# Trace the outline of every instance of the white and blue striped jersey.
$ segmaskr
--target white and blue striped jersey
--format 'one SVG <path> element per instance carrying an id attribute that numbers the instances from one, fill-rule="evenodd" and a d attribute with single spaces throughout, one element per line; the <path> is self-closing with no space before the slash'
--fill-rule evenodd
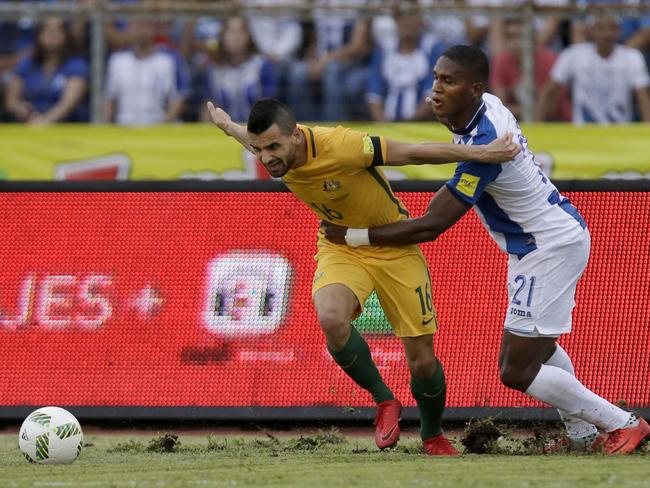
<path id="1" fill-rule="evenodd" d="M 586 226 L 584 219 L 566 197 L 562 196 L 536 163 L 533 155 L 528 149 L 526 140 L 514 116 L 496 96 L 484 94 L 479 108 L 465 128 L 452 131 L 455 143 L 468 145 L 487 144 L 507 132 L 515 134 L 522 146 L 522 150 L 513 160 L 500 164 L 482 164 L 469 161 L 459 162 L 454 177 L 445 184 L 453 194 L 464 203 L 474 207 L 483 224 L 502 250 L 520 258 L 537 249 L 548 249 L 574 242 Z"/>

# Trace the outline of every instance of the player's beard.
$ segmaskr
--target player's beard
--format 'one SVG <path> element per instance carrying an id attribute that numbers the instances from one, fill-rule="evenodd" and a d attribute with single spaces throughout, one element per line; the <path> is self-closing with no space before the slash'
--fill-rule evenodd
<path id="1" fill-rule="evenodd" d="M 293 160 L 289 158 L 292 156 L 288 154 L 287 158 L 274 158 L 273 162 L 274 164 L 274 168 L 273 172 L 268 166 L 267 170 L 271 176 L 275 178 L 279 178 L 285 175 L 291 168 L 293 164 Z"/>
<path id="2" fill-rule="evenodd" d="M 278 160 L 282 162 L 283 167 L 280 175 L 275 177 L 281 177 L 285 175 L 293 166 L 295 162 L 295 157 L 296 151 L 295 147 L 292 146 L 289 152 L 286 157 L 282 159 L 278 158 Z"/>

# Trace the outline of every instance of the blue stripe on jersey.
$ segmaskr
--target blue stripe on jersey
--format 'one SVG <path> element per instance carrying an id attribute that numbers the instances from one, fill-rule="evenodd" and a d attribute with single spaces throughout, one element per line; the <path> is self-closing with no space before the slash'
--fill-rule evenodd
<path id="1" fill-rule="evenodd" d="M 520 259 L 527 254 L 537 249 L 535 237 L 529 233 L 525 233 L 520 225 L 510 219 L 508 215 L 500 208 L 492 196 L 488 192 L 483 192 L 476 204 L 483 215 L 487 224 L 492 231 L 502 233 L 506 240 L 506 248 L 508 253 L 517 255 Z"/>
<path id="2" fill-rule="evenodd" d="M 570 201 L 567 197 L 561 196 L 557 190 L 555 190 L 549 195 L 548 200 L 551 205 L 557 205 L 568 214 L 572 216 L 580 225 L 583 229 L 586 228 L 586 222 L 577 209 Z"/>
<path id="3" fill-rule="evenodd" d="M 493 197 L 485 190 L 489 183 L 496 180 L 502 170 L 502 164 L 487 164 L 468 162 L 462 162 L 457 165 L 454 177 L 446 185 L 455 196 L 463 202 L 472 205 L 476 204 L 483 215 L 486 223 L 491 231 L 503 234 L 506 241 L 506 248 L 508 253 L 516 255 L 520 258 L 537 249 L 535 237 L 529 233 L 525 233 L 522 227 L 511 219 L 504 210 L 500 208 Z M 496 128 L 492 122 L 485 114 L 485 109 L 483 105 L 478 113 L 479 117 L 478 123 L 474 122 L 476 130 L 474 136 L 462 134 L 461 143 L 466 144 L 470 142 L 470 136 L 473 145 L 483 145 L 489 143 L 497 138 Z"/>
<path id="4" fill-rule="evenodd" d="M 445 185 L 451 190 L 452 194 L 464 203 L 474 205 L 478 200 L 488 184 L 496 179 L 499 174 L 502 170 L 502 164 L 485 164 L 466 161 L 458 163 L 453 178 Z M 473 136 L 464 134 L 461 138 L 461 144 L 468 144 L 471 140 L 473 145 L 480 145 L 487 144 L 497 138 L 496 128 L 488 118 L 483 116 L 477 126 L 477 133 Z"/>
<path id="5" fill-rule="evenodd" d="M 481 103 L 476 111 L 468 123 L 464 128 L 460 129 L 452 129 L 453 134 L 462 135 L 470 134 L 476 127 L 478 125 L 485 120 L 484 114 L 486 113 L 487 109 L 485 102 L 481 100 Z M 480 126 L 479 131 L 480 133 Z"/>
<path id="6" fill-rule="evenodd" d="M 455 173 L 452 179 L 445 184 L 457 198 L 462 202 L 471 206 L 477 203 L 489 183 L 495 180 L 502 170 L 502 164 L 487 164 L 468 162 L 462 162 L 457 165 Z"/>

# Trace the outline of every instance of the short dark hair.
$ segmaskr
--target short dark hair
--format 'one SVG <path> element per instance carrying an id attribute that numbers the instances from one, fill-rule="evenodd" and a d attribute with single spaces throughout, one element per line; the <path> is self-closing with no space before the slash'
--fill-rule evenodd
<path id="1" fill-rule="evenodd" d="M 277 100 L 272 98 L 264 98 L 257 101 L 253 106 L 250 112 L 247 124 L 247 130 L 254 134 L 261 134 L 270 128 L 273 124 L 277 124 L 283 134 L 287 135 L 292 134 L 296 126 L 296 120 L 294 114 L 288 106 Z"/>
<path id="2" fill-rule="evenodd" d="M 469 45 L 456 45 L 447 49 L 441 56 L 447 58 L 460 66 L 462 70 L 472 82 L 480 82 L 487 83 L 489 79 L 489 61 L 487 56 L 483 50 L 477 47 Z"/>

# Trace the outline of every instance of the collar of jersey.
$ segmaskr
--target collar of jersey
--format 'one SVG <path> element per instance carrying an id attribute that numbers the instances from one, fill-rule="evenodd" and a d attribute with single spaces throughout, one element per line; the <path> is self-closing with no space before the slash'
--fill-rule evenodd
<path id="1" fill-rule="evenodd" d="M 470 133 L 478 124 L 481 118 L 486 111 L 486 106 L 484 100 L 481 104 L 475 113 L 466 126 L 462 129 L 452 129 L 452 133 L 459 135 L 466 135 Z"/>
<path id="2" fill-rule="evenodd" d="M 307 143 L 307 162 L 311 161 L 316 157 L 315 136 L 311 127 L 299 124 L 297 125 L 302 131 L 306 139 Z"/>

